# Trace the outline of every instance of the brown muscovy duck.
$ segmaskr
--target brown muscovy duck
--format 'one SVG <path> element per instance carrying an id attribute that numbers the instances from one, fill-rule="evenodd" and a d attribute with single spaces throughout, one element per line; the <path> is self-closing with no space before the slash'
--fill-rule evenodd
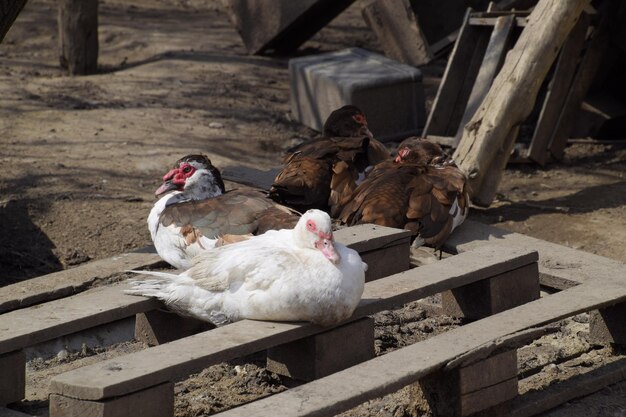
<path id="1" fill-rule="evenodd" d="M 244 239 L 238 235 L 261 234 L 268 230 L 275 230 L 294 227 L 300 216 L 292 210 L 276 203 L 267 197 L 267 193 L 255 190 L 238 189 L 226 191 L 220 172 L 205 155 L 187 155 L 176 162 L 173 168 L 163 178 L 163 184 L 156 190 L 155 195 L 160 198 L 153 207 L 148 218 L 148 225 L 154 245 L 160 257 L 178 269 L 186 269 L 191 267 L 191 258 L 206 249 Z"/>
<path id="2" fill-rule="evenodd" d="M 284 159 L 285 166 L 277 175 L 270 190 L 270 197 L 276 201 L 301 211 L 313 208 L 329 211 L 332 217 L 336 216 L 356 187 L 364 177 L 367 169 L 388 158 L 390 154 L 383 144 L 374 139 L 368 128 L 365 116 L 356 106 L 348 105 L 334 111 L 325 122 L 322 137 L 313 139 L 290 149 Z"/>
<path id="3" fill-rule="evenodd" d="M 439 249 L 455 228 L 463 222 L 469 210 L 469 200 L 466 188 L 466 176 L 443 151 L 438 145 L 422 138 L 412 137 L 402 142 L 395 160 L 390 159 L 377 165 L 357 188 L 339 215 L 339 220 L 348 225 L 363 223 L 371 223 L 414 231 L 416 235 L 413 245 L 417 247 L 423 244 Z"/>

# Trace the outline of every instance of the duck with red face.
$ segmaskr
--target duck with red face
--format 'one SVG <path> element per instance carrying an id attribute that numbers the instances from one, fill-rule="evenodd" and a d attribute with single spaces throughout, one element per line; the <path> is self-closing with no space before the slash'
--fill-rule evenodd
<path id="1" fill-rule="evenodd" d="M 242 240 L 249 234 L 261 234 L 268 230 L 294 227 L 299 217 L 297 213 L 270 200 L 264 192 L 253 190 L 236 190 L 226 191 L 220 172 L 205 155 L 187 155 L 176 162 L 173 167 L 163 177 L 163 182 L 154 193 L 158 199 L 148 217 L 148 225 L 155 248 L 163 259 L 177 268 L 185 269 L 191 267 L 191 259 L 200 252 L 220 244 Z"/>

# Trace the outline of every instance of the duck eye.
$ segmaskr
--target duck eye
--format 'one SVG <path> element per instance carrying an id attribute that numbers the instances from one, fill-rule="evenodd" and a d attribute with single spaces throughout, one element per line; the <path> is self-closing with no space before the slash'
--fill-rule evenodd
<path id="1" fill-rule="evenodd" d="M 316 229 L 315 223 L 311 220 L 309 220 L 308 222 L 307 220 L 306 226 L 307 230 L 311 231 L 315 231 Z"/>
<path id="2" fill-rule="evenodd" d="M 188 165 L 184 167 L 182 171 L 185 173 L 189 173 L 191 171 L 191 167 Z"/>

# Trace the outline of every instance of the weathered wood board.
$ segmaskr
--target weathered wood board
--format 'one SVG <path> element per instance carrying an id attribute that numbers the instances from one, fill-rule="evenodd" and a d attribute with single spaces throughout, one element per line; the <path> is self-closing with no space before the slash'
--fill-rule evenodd
<path id="1" fill-rule="evenodd" d="M 0 314 L 13 310 L 64 297 L 83 291 L 99 280 L 126 270 L 137 269 L 154 266 L 162 261 L 156 253 L 138 251 L 117 255 L 112 257 L 91 262 L 69 269 L 41 276 L 0 288 Z"/>
<path id="2" fill-rule="evenodd" d="M 584 312 L 626 300 L 626 288 L 621 280 L 605 279 L 600 286 L 588 283 L 560 292 L 449 331 L 413 345 L 395 351 L 329 376 L 264 399 L 218 414 L 224 417 L 248 416 L 271 417 L 278 415 L 303 416 L 332 416 L 364 402 L 396 391 L 443 367 L 472 351 L 473 360 L 487 357 L 499 347 L 499 341 L 508 338 L 517 333 Z"/>
<path id="3" fill-rule="evenodd" d="M 460 227 L 456 229 L 444 245 L 444 250 L 453 253 L 460 253 L 468 250 L 472 250 L 486 244 L 492 244 L 537 250 L 539 254 L 539 263 L 540 283 L 545 286 L 560 289 L 565 289 L 583 283 L 601 279 L 622 279 L 626 286 L 626 267 L 624 263 L 582 251 L 512 232 L 479 223 L 475 221 L 466 220 Z"/>

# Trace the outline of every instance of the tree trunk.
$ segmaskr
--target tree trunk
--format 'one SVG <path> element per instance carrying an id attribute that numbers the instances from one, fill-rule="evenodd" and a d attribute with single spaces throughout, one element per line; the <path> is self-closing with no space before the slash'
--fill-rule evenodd
<path id="1" fill-rule="evenodd" d="M 492 164 L 502 165 L 502 161 L 496 161 L 498 153 L 506 161 L 510 155 L 511 144 L 506 139 L 512 137 L 511 132 L 525 120 L 532 110 L 540 87 L 566 38 L 590 0 L 540 0 L 530 16 L 528 23 L 514 47 L 508 54 L 501 70 L 494 80 L 493 84 L 478 110 L 465 127 L 459 146 L 454 154 L 455 161 L 469 176 L 473 202 L 478 205 L 489 206 L 496 192 L 486 193 L 481 189 Z M 475 199 L 478 194 L 487 195 L 487 198 Z M 497 188 L 497 183 L 490 182 L 489 186 Z"/>
<path id="2" fill-rule="evenodd" d="M 59 0 L 59 11 L 58 15 L 60 66 L 68 69 L 70 75 L 83 75 L 92 74 L 97 71 L 98 45 L 98 0 Z"/>

